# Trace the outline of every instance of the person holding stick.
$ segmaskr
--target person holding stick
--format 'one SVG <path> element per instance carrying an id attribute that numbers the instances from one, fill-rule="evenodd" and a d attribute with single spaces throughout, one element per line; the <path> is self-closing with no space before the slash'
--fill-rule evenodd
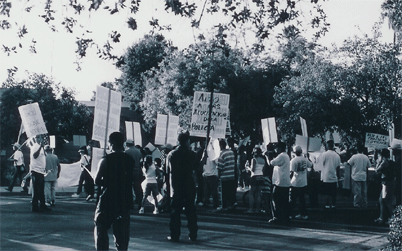
<path id="1" fill-rule="evenodd" d="M 23 178 L 23 175 L 25 171 L 24 157 L 22 152 L 20 149 L 21 147 L 19 143 L 15 143 L 14 145 L 13 143 L 13 150 L 15 151 L 12 157 L 9 158 L 9 160 L 14 162 L 15 171 L 11 182 L 6 190 L 10 192 L 12 192 L 14 185 L 18 177 L 21 182 L 22 182 Z M 26 187 L 23 187 L 24 191 L 26 192 L 28 191 Z"/>

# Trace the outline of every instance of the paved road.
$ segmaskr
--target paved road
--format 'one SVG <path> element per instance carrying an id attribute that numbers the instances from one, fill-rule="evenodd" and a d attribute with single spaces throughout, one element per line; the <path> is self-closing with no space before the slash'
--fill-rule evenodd
<path id="1" fill-rule="evenodd" d="M 186 227 L 186 221 L 183 216 L 182 235 L 179 243 L 167 242 L 169 214 L 152 215 L 151 208 L 146 208 L 146 214 L 142 215 L 132 212 L 131 219 L 130 250 L 376 250 L 389 244 L 386 237 L 388 231 L 388 227 L 380 227 L 368 224 L 364 225 L 342 223 L 344 219 L 323 221 L 322 211 L 310 212 L 313 213 L 308 221 L 294 220 L 290 226 L 272 226 L 267 223 L 267 217 L 263 215 L 244 215 L 240 209 L 233 213 L 218 213 L 210 212 L 200 208 L 199 213 L 199 236 L 198 241 L 194 243 L 187 240 L 188 231 Z M 0 250 L 94 250 L 93 241 L 93 214 L 95 207 L 95 202 L 87 202 L 82 198 L 71 198 L 71 194 L 63 193 L 58 196 L 56 205 L 51 212 L 41 213 L 31 213 L 30 208 L 30 196 L 21 194 L 17 189 L 14 193 L 5 192 L 4 188 L 0 188 L 0 213 L 1 225 Z M 112 237 L 110 235 L 110 248 L 114 250 Z M 355 215 L 362 214 L 356 211 Z"/>

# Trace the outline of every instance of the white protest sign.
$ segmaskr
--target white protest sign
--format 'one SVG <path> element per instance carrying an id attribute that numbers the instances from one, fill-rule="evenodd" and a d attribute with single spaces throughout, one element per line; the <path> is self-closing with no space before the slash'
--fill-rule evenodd
<path id="1" fill-rule="evenodd" d="M 97 86 L 94 117 L 93 130 L 92 139 L 97 140 L 101 142 L 106 142 L 107 138 L 112 132 L 119 131 L 120 127 L 121 100 L 121 93 L 117 92 L 101 86 Z"/>
<path id="2" fill-rule="evenodd" d="M 269 144 L 270 143 L 274 143 L 278 142 L 277 130 L 276 126 L 276 122 L 274 117 L 270 117 L 272 118 L 261 119 L 261 123 L 263 136 L 265 146 Z"/>
<path id="3" fill-rule="evenodd" d="M 55 135 L 50 135 L 49 138 L 49 143 L 50 147 L 54 149 L 55 147 L 56 149 L 56 140 Z"/>
<path id="4" fill-rule="evenodd" d="M 207 135 L 208 127 L 209 109 L 211 98 L 211 93 L 207 92 L 198 91 L 194 93 L 194 96 L 192 114 L 191 127 L 190 136 L 206 137 Z M 216 138 L 225 138 L 225 136 L 227 125 L 227 118 L 229 114 L 229 103 L 230 95 L 226 94 L 215 93 L 213 94 L 212 105 L 211 121 L 210 132 L 210 136 Z"/>
<path id="5" fill-rule="evenodd" d="M 47 134 L 48 132 L 45 125 L 40 109 L 38 103 L 31 103 L 33 104 L 29 104 L 18 107 L 22 122 L 25 130 L 28 137 L 29 138 L 42 134 Z"/>
<path id="6" fill-rule="evenodd" d="M 157 122 L 155 138 L 155 145 L 165 145 L 169 143 L 170 144 L 174 146 L 177 145 L 177 136 L 179 125 L 179 116 L 158 114 L 157 117 Z"/>
<path id="7" fill-rule="evenodd" d="M 133 140 L 135 145 L 143 146 L 142 145 L 142 140 L 141 127 L 139 122 L 135 122 L 125 121 L 126 131 L 126 139 L 129 140 L 129 139 Z"/>
<path id="8" fill-rule="evenodd" d="M 388 147 L 389 141 L 389 136 L 379 134 L 371 133 L 366 133 L 365 143 L 365 147 L 369 148 L 378 149 L 383 149 Z"/>

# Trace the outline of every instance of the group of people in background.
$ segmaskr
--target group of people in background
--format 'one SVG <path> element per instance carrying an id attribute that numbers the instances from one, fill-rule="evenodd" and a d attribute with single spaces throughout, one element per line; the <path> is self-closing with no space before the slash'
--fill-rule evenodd
<path id="1" fill-rule="evenodd" d="M 305 220 L 309 218 L 305 201 L 308 194 L 311 207 L 317 206 L 318 189 L 325 195 L 325 209 L 332 209 L 336 207 L 341 165 L 350 167 L 351 186 L 353 195 L 353 207 L 365 209 L 368 205 L 367 192 L 369 167 L 373 166 L 362 146 L 345 154 L 336 152 L 334 140 L 326 141 L 326 151 L 320 155 L 321 170 L 315 170 L 309 155 L 304 153 L 301 146 L 294 146 L 291 152 L 284 142 L 270 144 L 263 148 L 260 143 L 254 146 L 242 144 L 236 148 L 233 139 L 220 139 L 218 145 L 210 143 L 197 149 L 190 149 L 190 137 L 188 133 L 181 133 L 178 137 L 178 146 L 174 147 L 169 144 L 161 148 L 161 156 L 153 159 L 151 151 L 134 145 L 132 140 L 124 140 L 123 134 L 117 132 L 110 134 L 109 143 L 111 153 L 106 155 L 99 163 L 96 177 L 91 177 L 91 145 L 79 148 L 81 171 L 77 192 L 72 197 L 80 197 L 83 185 L 88 202 L 96 197 L 97 205 L 95 216 L 95 244 L 100 249 L 107 247 L 107 230 L 113 226 L 116 244 L 122 247 L 128 247 L 129 215 L 131 209 L 138 210 L 139 214 L 144 214 L 148 197 L 152 195 L 154 206 L 153 213 L 169 212 L 171 217 L 169 241 L 180 241 L 180 215 L 184 207 L 187 216 L 190 240 L 196 240 L 198 230 L 195 204 L 218 211 L 234 211 L 237 205 L 236 192 L 248 190 L 248 209 L 245 213 L 266 213 L 271 216 L 268 223 L 288 224 L 292 218 Z M 24 180 L 30 176 L 32 183 L 32 211 L 50 210 L 55 201 L 55 186 L 61 170 L 60 163 L 50 146 L 44 144 L 42 135 L 38 135 L 35 142 L 31 147 L 29 173 L 24 179 L 22 175 L 26 169 L 19 144 L 14 145 L 15 154 L 12 159 L 16 170 L 12 182 L 7 190 L 11 192 L 16 179 Z M 381 175 L 381 191 L 379 198 L 380 217 L 375 222 L 384 224 L 392 214 L 396 184 L 400 184 L 400 170 L 402 146 L 390 146 L 396 161 L 390 160 L 390 150 L 384 149 L 380 150 L 374 164 L 376 173 Z"/>

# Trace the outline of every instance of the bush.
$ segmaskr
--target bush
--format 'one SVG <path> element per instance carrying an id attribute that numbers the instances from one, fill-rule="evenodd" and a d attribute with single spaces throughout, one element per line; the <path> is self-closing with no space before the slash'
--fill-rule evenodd
<path id="1" fill-rule="evenodd" d="M 402 205 L 398 205 L 400 206 L 397 206 L 393 213 L 393 216 L 389 219 L 389 223 L 390 231 L 387 238 L 391 244 L 392 245 L 388 247 L 384 250 L 402 250 Z"/>

